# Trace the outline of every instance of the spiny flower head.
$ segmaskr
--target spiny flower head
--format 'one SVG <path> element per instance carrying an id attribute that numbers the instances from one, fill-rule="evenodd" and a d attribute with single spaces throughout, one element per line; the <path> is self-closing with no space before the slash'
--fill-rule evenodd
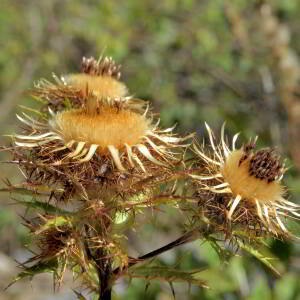
<path id="1" fill-rule="evenodd" d="M 58 217 L 53 215 L 44 215 L 40 215 L 36 218 L 34 222 L 23 219 L 27 222 L 24 225 L 29 228 L 33 237 L 37 245 L 40 250 L 40 253 L 30 259 L 25 263 L 30 263 L 37 260 L 42 261 L 47 261 L 56 258 L 61 259 L 65 261 L 69 260 L 73 257 L 76 260 L 82 256 L 80 246 L 79 239 L 79 235 L 75 228 L 73 228 L 71 220 L 63 217 Z"/>
<path id="2" fill-rule="evenodd" d="M 180 146 L 178 143 L 189 137 L 180 138 L 176 137 L 171 133 L 173 128 L 169 128 L 165 130 L 161 130 L 148 119 L 146 114 L 142 115 L 125 109 L 120 109 L 116 107 L 103 106 L 98 114 L 91 114 L 81 109 L 67 110 L 56 114 L 52 113 L 49 119 L 43 122 L 37 121 L 24 114 L 24 117 L 17 116 L 23 123 L 27 125 L 28 135 L 14 135 L 16 145 L 27 149 L 38 148 L 40 157 L 44 156 L 43 162 L 56 165 L 73 163 L 81 163 L 88 162 L 95 156 L 112 159 L 111 160 L 119 171 L 126 171 L 125 165 L 129 168 L 139 167 L 144 172 L 146 172 L 146 163 L 145 159 L 156 165 L 163 166 L 167 166 L 175 159 L 171 149 Z M 60 159 L 53 161 L 54 154 L 60 155 Z"/>
<path id="3" fill-rule="evenodd" d="M 42 252 L 34 258 L 34 260 L 39 259 L 44 259 L 48 260 L 54 257 L 64 256 L 66 258 L 72 255 L 76 255 L 77 249 L 76 240 L 74 236 L 74 233 L 70 227 L 66 226 L 54 226 L 46 230 L 39 232 L 37 229 L 36 234 L 37 244 Z"/>
<path id="4" fill-rule="evenodd" d="M 94 190 L 99 191 L 99 185 L 104 189 L 102 184 L 110 187 L 114 186 L 121 195 L 120 189 L 130 191 L 134 181 L 156 174 L 166 174 L 174 164 L 180 162 L 182 151 L 176 151 L 187 146 L 181 143 L 192 136 L 178 137 L 172 133 L 174 127 L 163 130 L 159 129 L 159 122 L 153 123 L 153 115 L 149 111 L 149 106 L 145 107 L 141 103 L 139 99 L 129 99 L 120 95 L 120 99 L 111 100 L 108 96 L 103 94 L 101 99 L 94 93 L 84 94 L 82 89 L 67 84 L 62 86 L 59 84 L 44 88 L 39 87 L 31 93 L 35 96 L 38 95 L 49 103 L 47 111 L 36 112 L 40 118 L 33 118 L 25 113 L 21 116 L 17 116 L 24 126 L 23 134 L 17 134 L 13 136 L 16 147 L 13 152 L 20 165 L 24 167 L 27 178 L 38 183 L 42 181 L 49 183 L 56 184 L 65 191 L 63 197 L 67 199 L 65 193 L 73 194 L 80 188 L 86 196 L 85 189 Z M 111 59 L 104 59 L 97 62 L 91 58 L 87 60 L 83 58 L 83 75 L 109 77 L 115 81 L 120 77 L 119 69 Z M 107 188 L 107 198 L 111 198 L 113 188 Z M 101 195 L 105 198 L 105 194 L 102 190 Z M 67 102 L 71 105 L 60 105 Z M 103 85 L 99 83 L 99 90 Z"/>
<path id="5" fill-rule="evenodd" d="M 233 137 L 231 150 L 225 141 L 224 132 L 224 124 L 221 133 L 221 143 L 216 145 L 213 133 L 207 124 L 206 124 L 211 146 L 213 151 L 213 155 L 207 155 L 195 145 L 195 151 L 204 167 L 203 174 L 191 176 L 196 180 L 199 187 L 198 194 L 201 199 L 199 204 L 204 208 L 208 218 L 213 218 L 218 223 L 228 223 L 229 226 L 238 225 L 246 226 L 248 230 L 262 229 L 276 236 L 285 237 L 292 237 L 292 235 L 285 226 L 282 217 L 299 218 L 299 214 L 300 206 L 284 199 L 285 188 L 282 186 L 281 181 L 285 169 L 274 149 L 267 148 L 255 151 L 256 143 L 256 139 L 250 142 L 238 150 L 235 146 L 238 134 Z"/>
<path id="6" fill-rule="evenodd" d="M 27 276 L 33 276 L 40 273 L 51 270 L 54 275 L 54 288 L 59 288 L 63 280 L 64 275 L 67 268 L 72 270 L 73 278 L 78 280 L 79 278 L 84 282 L 91 280 L 92 276 L 86 271 L 90 268 L 94 269 L 93 266 L 89 261 L 85 246 L 89 238 L 84 235 L 81 222 L 77 222 L 76 218 L 47 214 L 39 214 L 36 218 L 29 220 L 23 218 L 25 222 L 24 226 L 28 227 L 38 249 L 37 254 L 20 265 L 24 272 Z"/>
<path id="7" fill-rule="evenodd" d="M 97 62 L 92 56 L 88 59 L 83 57 L 81 68 L 82 68 L 82 73 L 73 74 L 67 75 L 62 77 L 62 80 L 67 84 L 75 87 L 80 89 L 84 93 L 87 91 L 91 91 L 97 98 L 102 99 L 117 99 L 124 98 L 127 94 L 127 88 L 124 83 L 120 82 L 121 72 L 120 73 L 121 66 L 116 64 L 111 57 L 101 57 Z"/>
<path id="8" fill-rule="evenodd" d="M 121 67 L 114 62 L 111 57 L 100 57 L 99 61 L 91 57 L 87 59 L 83 57 L 81 68 L 81 73 L 67 74 L 60 77 L 53 75 L 56 82 L 52 83 L 44 79 L 40 80 L 35 86 L 35 89 L 30 92 L 33 96 L 45 102 L 46 106 L 55 112 L 63 110 L 67 108 L 82 108 L 92 112 L 97 110 L 103 104 L 126 106 L 138 111 L 142 111 L 146 104 L 146 101 L 135 99 L 128 95 L 128 90 L 125 84 L 120 81 L 121 74 L 120 69 Z"/>

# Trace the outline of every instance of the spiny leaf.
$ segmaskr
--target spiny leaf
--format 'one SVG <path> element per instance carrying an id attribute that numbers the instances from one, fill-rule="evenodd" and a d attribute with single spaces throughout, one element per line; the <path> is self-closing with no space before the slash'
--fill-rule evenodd
<path id="1" fill-rule="evenodd" d="M 229 261 L 230 258 L 232 258 L 233 254 L 232 252 L 226 249 L 222 248 L 214 238 L 208 236 L 206 237 L 213 249 L 215 250 L 219 257 L 220 261 L 224 263 L 225 262 Z"/>
<path id="2" fill-rule="evenodd" d="M 1 187 L 0 192 L 7 192 L 17 194 L 26 195 L 30 195 L 30 196 L 38 194 L 35 191 L 29 190 L 25 188 L 17 187 L 8 187 L 6 188 L 2 188 Z"/>
<path id="3" fill-rule="evenodd" d="M 30 200 L 24 200 L 14 199 L 16 202 L 27 207 L 28 208 L 40 209 L 47 213 L 52 214 L 57 214 L 65 216 L 72 215 L 72 213 L 61 209 L 52 205 L 48 203 L 43 202 L 36 200 L 34 198 Z"/>
<path id="4" fill-rule="evenodd" d="M 55 189 L 48 187 L 50 186 L 42 185 L 37 185 L 25 182 L 19 184 L 15 184 L 13 185 L 8 181 L 6 181 L 7 187 L 3 188 L 0 189 L 0 192 L 6 192 L 18 194 L 27 195 L 49 195 L 52 193 L 63 193 L 64 189 Z"/>
<path id="5" fill-rule="evenodd" d="M 275 258 L 265 256 L 256 249 L 255 250 L 252 246 L 245 244 L 242 242 L 238 240 L 239 247 L 245 251 L 252 255 L 260 261 L 278 276 L 281 276 L 280 272 L 276 269 L 270 261 L 270 260 L 274 260 Z"/>
<path id="6" fill-rule="evenodd" d="M 67 218 L 62 216 L 58 216 L 47 220 L 47 222 L 40 227 L 39 230 L 35 231 L 35 234 L 38 234 L 46 230 L 47 230 L 52 227 L 58 227 L 66 224 L 70 225 L 70 220 Z"/>
<path id="7" fill-rule="evenodd" d="M 197 278 L 204 280 L 211 289 L 212 290 L 209 290 L 215 294 L 221 293 L 232 292 L 236 291 L 238 288 L 238 283 L 234 278 L 233 280 L 231 276 L 227 270 L 228 270 L 227 266 L 222 267 L 221 269 L 219 265 L 218 267 L 213 267 L 206 270 L 205 270 L 197 275 Z"/>
<path id="8" fill-rule="evenodd" d="M 170 282 L 185 282 L 189 284 L 194 284 L 206 288 L 208 287 L 203 280 L 197 279 L 197 275 L 205 269 L 195 269 L 191 271 L 184 271 L 164 266 L 156 266 L 158 265 L 151 266 L 139 266 L 130 268 L 124 275 L 133 278 L 142 278 L 146 280 L 162 280 Z"/>
<path id="9" fill-rule="evenodd" d="M 56 273 L 56 268 L 57 270 L 58 264 L 57 259 L 53 259 L 51 260 L 45 261 L 41 261 L 34 265 L 30 267 L 27 267 L 22 265 L 23 270 L 25 271 L 20 272 L 5 289 L 6 290 L 7 289 L 18 281 L 27 277 L 33 278 L 32 277 L 38 274 L 45 273 Z"/>

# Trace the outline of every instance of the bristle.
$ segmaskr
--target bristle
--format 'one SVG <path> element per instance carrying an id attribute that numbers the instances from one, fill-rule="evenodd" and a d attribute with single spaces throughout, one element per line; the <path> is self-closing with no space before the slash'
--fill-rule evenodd
<path id="1" fill-rule="evenodd" d="M 112 145 L 119 150 L 124 149 L 126 144 L 132 146 L 140 143 L 142 139 L 150 128 L 149 121 L 143 116 L 127 110 L 121 110 L 119 111 L 115 108 L 107 107 L 103 107 L 99 114 L 89 115 L 82 110 L 75 110 L 67 111 L 57 114 L 56 118 L 52 120 L 50 124 L 61 134 L 66 143 L 74 140 L 78 142 L 84 142 L 88 145 L 95 144 L 99 146 L 97 150 L 98 153 L 108 153 L 108 146 Z"/>

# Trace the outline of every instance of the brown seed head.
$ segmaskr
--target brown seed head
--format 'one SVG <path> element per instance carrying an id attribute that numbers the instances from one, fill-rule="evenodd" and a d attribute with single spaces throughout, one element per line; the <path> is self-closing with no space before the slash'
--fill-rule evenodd
<path id="1" fill-rule="evenodd" d="M 281 166 L 276 156 L 270 155 L 270 150 L 260 150 L 256 152 L 246 153 L 243 147 L 242 149 L 233 151 L 231 153 L 227 158 L 221 170 L 222 175 L 224 176 L 224 181 L 228 183 L 234 195 L 238 195 L 254 203 L 258 201 L 261 203 L 267 203 L 282 196 L 284 192 L 284 190 L 279 181 L 274 179 L 279 179 L 279 173 L 274 171 L 273 166 Z"/>
<path id="2" fill-rule="evenodd" d="M 283 169 L 278 156 L 275 154 L 273 149 L 264 149 L 262 150 L 256 151 L 252 156 L 250 160 L 249 167 L 249 175 L 254 177 L 258 179 L 267 181 L 269 183 L 274 181 L 279 178 L 283 175 Z"/>
<path id="3" fill-rule="evenodd" d="M 99 76 L 106 76 L 113 77 L 118 80 L 119 80 L 121 76 L 121 71 L 120 73 L 121 66 L 116 64 L 114 60 L 110 57 L 101 57 L 98 61 L 93 58 L 94 57 L 87 58 L 83 57 L 81 65 L 82 72 L 90 75 Z"/>

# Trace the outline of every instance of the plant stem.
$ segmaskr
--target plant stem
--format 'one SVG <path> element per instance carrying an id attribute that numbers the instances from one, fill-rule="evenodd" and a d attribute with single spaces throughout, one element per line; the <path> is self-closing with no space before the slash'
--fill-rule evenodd
<path id="1" fill-rule="evenodd" d="M 137 258 L 129 263 L 128 268 L 132 267 L 136 264 L 144 261 L 157 256 L 163 253 L 180 245 L 188 243 L 193 241 L 198 238 L 199 238 L 199 234 L 201 230 L 202 229 L 198 228 L 185 233 L 179 238 L 171 242 L 164 246 L 157 249 Z M 115 268 L 117 269 L 113 270 L 113 274 L 116 275 L 120 272 L 120 268 Z"/>
<path id="2" fill-rule="evenodd" d="M 89 259 L 93 260 L 96 266 L 98 275 L 99 283 L 99 296 L 98 300 L 111 300 L 111 294 L 112 290 L 110 280 L 112 273 L 111 260 L 107 255 L 107 254 L 104 249 L 101 248 L 97 250 L 95 255 L 93 255 L 90 247 L 88 242 L 86 240 L 85 242 L 85 247 L 87 255 Z M 90 235 L 88 225 L 85 224 L 84 229 L 85 227 L 86 237 L 90 239 Z"/>
<path id="3" fill-rule="evenodd" d="M 111 263 L 111 259 L 107 257 L 105 252 L 102 248 L 97 251 L 97 268 L 99 280 L 99 300 L 111 300 L 111 292 L 112 292 L 110 280 L 112 272 Z"/>

